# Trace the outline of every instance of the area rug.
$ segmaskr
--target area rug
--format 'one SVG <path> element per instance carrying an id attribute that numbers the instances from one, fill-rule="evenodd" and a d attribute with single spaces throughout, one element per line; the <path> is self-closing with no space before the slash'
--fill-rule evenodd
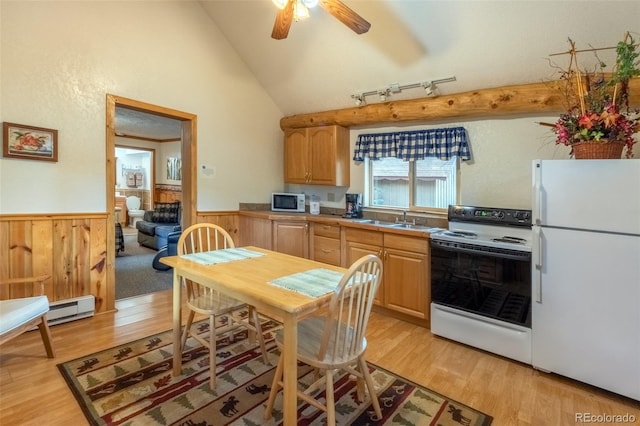
<path id="1" fill-rule="evenodd" d="M 209 387 L 209 358 L 207 350 L 190 339 L 183 354 L 183 371 L 179 377 L 172 376 L 172 332 L 168 331 L 60 364 L 58 367 L 90 423 L 94 425 L 162 425 L 201 426 L 241 425 L 246 426 L 269 425 L 282 425 L 282 392 L 277 398 L 272 419 L 265 421 L 263 415 L 279 353 L 270 331 L 265 333 L 270 365 L 264 364 L 259 347 L 248 340 L 246 331 L 238 330 L 231 336 L 221 336 L 217 342 L 217 383 L 215 391 Z M 382 409 L 383 419 L 377 419 L 368 397 L 361 403 L 355 401 L 355 382 L 347 375 L 338 376 L 335 384 L 337 425 L 466 425 L 470 426 L 491 425 L 492 417 L 411 382 L 373 364 L 369 364 Z M 298 412 L 298 425 L 323 425 L 327 422 L 324 413 L 299 401 Z M 313 378 L 311 367 L 299 363 L 298 370 L 299 380 L 302 384 Z M 195 324 L 200 333 L 206 333 L 208 328 L 207 320 Z"/>
<path id="2" fill-rule="evenodd" d="M 124 251 L 119 253 L 115 260 L 115 297 L 117 301 L 123 299 L 165 290 L 172 288 L 173 282 L 173 271 L 156 271 L 152 266 L 156 251 L 139 245 L 136 239 L 136 235 L 124 236 L 125 246 Z"/>

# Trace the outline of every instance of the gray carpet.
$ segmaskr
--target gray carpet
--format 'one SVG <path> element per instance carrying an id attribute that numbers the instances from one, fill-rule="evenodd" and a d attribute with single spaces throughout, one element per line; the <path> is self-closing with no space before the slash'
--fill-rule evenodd
<path id="1" fill-rule="evenodd" d="M 172 288 L 172 281 L 173 275 L 172 270 L 166 271 L 156 271 L 152 266 L 153 259 L 157 252 L 153 250 L 140 246 L 135 235 L 125 235 L 125 250 L 117 255 L 115 260 L 116 266 L 115 270 L 116 282 L 116 300 L 142 295 Z"/>

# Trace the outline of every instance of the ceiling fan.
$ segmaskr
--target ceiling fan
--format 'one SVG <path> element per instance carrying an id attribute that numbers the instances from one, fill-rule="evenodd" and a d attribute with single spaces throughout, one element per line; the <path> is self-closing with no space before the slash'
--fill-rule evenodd
<path id="1" fill-rule="evenodd" d="M 313 7 L 318 4 L 329 13 L 359 35 L 365 33 L 369 30 L 371 24 L 339 0 L 272 0 L 280 10 L 277 15 L 272 32 L 271 37 L 278 40 L 286 38 L 293 20 L 297 21 L 304 18 L 309 17 L 307 7 Z"/>

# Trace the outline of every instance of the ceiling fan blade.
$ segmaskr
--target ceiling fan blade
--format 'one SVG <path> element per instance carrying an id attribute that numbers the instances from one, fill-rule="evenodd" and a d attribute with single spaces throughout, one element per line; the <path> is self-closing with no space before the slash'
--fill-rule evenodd
<path id="1" fill-rule="evenodd" d="M 293 20 L 294 4 L 294 0 L 289 0 L 283 9 L 280 10 L 277 15 L 272 32 L 271 37 L 278 40 L 287 38 L 287 36 Z"/>
<path id="2" fill-rule="evenodd" d="M 352 30 L 358 34 L 366 33 L 370 29 L 371 24 L 339 0 L 320 0 L 319 2 L 320 6 Z"/>

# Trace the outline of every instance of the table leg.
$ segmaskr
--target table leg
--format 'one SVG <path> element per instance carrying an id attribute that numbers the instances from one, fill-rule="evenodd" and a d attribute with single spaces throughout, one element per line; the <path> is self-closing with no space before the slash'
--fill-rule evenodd
<path id="1" fill-rule="evenodd" d="M 173 375 L 177 376 L 181 374 L 181 359 L 182 355 L 181 346 L 181 280 L 174 267 L 173 280 L 173 346 L 174 350 L 173 357 Z"/>
<path id="2" fill-rule="evenodd" d="M 283 371 L 283 415 L 284 425 L 297 425 L 297 319 L 295 315 L 291 314 L 287 314 L 284 319 L 284 344 L 282 356 L 284 360 Z"/>

